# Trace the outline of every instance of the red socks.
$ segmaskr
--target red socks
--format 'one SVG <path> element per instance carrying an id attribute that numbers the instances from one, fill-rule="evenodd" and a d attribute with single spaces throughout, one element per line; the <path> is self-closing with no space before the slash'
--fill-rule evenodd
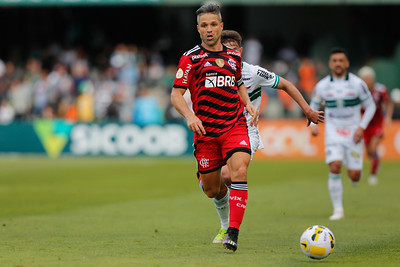
<path id="1" fill-rule="evenodd" d="M 240 226 L 242 222 L 247 203 L 248 195 L 248 191 L 247 182 L 232 182 L 231 187 L 229 198 L 229 205 L 230 209 L 229 216 L 229 227 L 233 227 L 237 229 L 239 229 Z"/>
<path id="2" fill-rule="evenodd" d="M 374 155 L 371 159 L 371 174 L 374 174 L 374 176 L 377 172 L 379 165 L 379 157 L 378 155 Z"/>

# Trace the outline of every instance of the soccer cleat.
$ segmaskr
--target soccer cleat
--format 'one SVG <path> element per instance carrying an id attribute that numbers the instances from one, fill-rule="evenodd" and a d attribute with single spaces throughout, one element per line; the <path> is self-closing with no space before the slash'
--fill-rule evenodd
<path id="1" fill-rule="evenodd" d="M 225 234 L 226 236 L 227 230 L 222 228 L 221 228 L 218 233 L 215 237 L 213 241 L 213 243 L 223 243 L 223 242 L 225 238 Z"/>
<path id="2" fill-rule="evenodd" d="M 331 221 L 344 219 L 345 216 L 343 211 L 334 211 L 332 215 L 329 217 L 329 221 L 330 219 Z"/>
<path id="3" fill-rule="evenodd" d="M 374 186 L 378 184 L 378 177 L 375 175 L 373 175 L 371 174 L 368 179 L 368 181 L 369 185 Z"/>
<path id="4" fill-rule="evenodd" d="M 237 249 L 237 243 L 239 231 L 238 229 L 231 227 L 229 227 L 227 231 L 225 239 L 223 243 L 223 247 L 227 249 L 231 250 L 235 252 Z"/>

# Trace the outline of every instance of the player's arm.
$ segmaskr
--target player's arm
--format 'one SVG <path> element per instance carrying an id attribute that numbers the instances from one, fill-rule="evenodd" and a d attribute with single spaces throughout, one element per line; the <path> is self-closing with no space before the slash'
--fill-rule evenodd
<path id="1" fill-rule="evenodd" d="M 364 85 L 363 94 L 360 96 L 362 104 L 365 110 L 360 123 L 359 126 L 355 132 L 353 136 L 353 142 L 358 143 L 362 140 L 364 132 L 374 115 L 376 110 L 376 106 L 374 101 L 368 89 L 364 89 L 369 87 L 365 84 Z"/>
<path id="2" fill-rule="evenodd" d="M 252 116 L 252 120 L 250 124 L 252 126 L 256 126 L 258 122 L 259 112 L 253 105 L 249 97 L 247 89 L 244 84 L 243 82 L 238 88 L 238 93 L 242 101 L 243 102 L 247 112 Z"/>
<path id="3" fill-rule="evenodd" d="M 300 107 L 302 109 L 308 120 L 307 126 L 309 126 L 311 122 L 315 124 L 317 124 L 320 122 L 324 122 L 324 113 L 325 112 L 312 109 L 308 104 L 297 88 L 290 82 L 284 78 L 280 77 L 280 79 L 279 83 L 276 88 L 281 89 L 287 92 L 296 102 Z"/>
<path id="4" fill-rule="evenodd" d="M 192 131 L 196 133 L 201 136 L 206 134 L 206 132 L 204 128 L 200 119 L 191 111 L 186 102 L 183 96 L 185 94 L 186 90 L 187 89 L 173 87 L 171 94 L 171 102 L 172 104 L 179 113 L 186 119 L 188 128 Z"/>
<path id="5" fill-rule="evenodd" d="M 310 108 L 316 111 L 320 110 L 322 101 L 322 99 L 319 93 L 318 85 L 318 83 L 316 87 L 315 87 L 313 95 L 310 102 Z M 320 130 L 317 124 L 313 123 L 310 124 L 311 133 L 313 136 L 317 136 L 320 134 Z"/>
<path id="6" fill-rule="evenodd" d="M 387 90 L 388 89 L 386 89 L 383 97 L 384 101 L 385 119 L 385 124 L 386 126 L 390 126 L 392 122 L 392 119 L 394 111 L 394 105 L 390 98 L 389 94 Z"/>

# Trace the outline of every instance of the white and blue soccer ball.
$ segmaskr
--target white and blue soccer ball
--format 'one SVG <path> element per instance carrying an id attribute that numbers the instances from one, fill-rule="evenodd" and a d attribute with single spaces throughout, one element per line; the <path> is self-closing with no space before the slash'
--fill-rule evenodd
<path id="1" fill-rule="evenodd" d="M 315 225 L 306 229 L 301 236 L 300 241 L 300 247 L 303 253 L 307 256 L 313 259 L 322 259 L 328 257 L 332 253 L 335 246 L 335 238 L 331 230 L 324 226 L 319 225 Z"/>

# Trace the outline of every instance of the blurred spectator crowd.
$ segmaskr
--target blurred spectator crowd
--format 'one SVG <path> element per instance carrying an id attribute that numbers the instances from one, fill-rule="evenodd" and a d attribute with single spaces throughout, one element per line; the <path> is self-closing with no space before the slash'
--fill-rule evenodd
<path id="1" fill-rule="evenodd" d="M 38 118 L 62 118 L 75 122 L 92 122 L 115 121 L 127 123 L 134 122 L 140 124 L 142 120 L 160 123 L 164 120 L 162 112 L 166 107 L 168 90 L 172 85 L 176 69 L 164 66 L 161 55 L 149 52 L 134 45 L 117 44 L 106 58 L 106 63 L 99 66 L 90 61 L 82 49 L 62 49 L 58 46 L 50 48 L 43 52 L 41 56 L 29 58 L 23 66 L 18 66 L 12 61 L 0 61 L 0 122 L 4 124 L 17 120 L 30 120 Z M 51 65 L 46 61 L 51 57 Z"/>
<path id="2" fill-rule="evenodd" d="M 175 76 L 176 66 L 165 64 L 162 55 L 137 46 L 132 44 L 117 44 L 107 55 L 103 55 L 101 60 L 91 61 L 83 50 L 79 48 L 64 48 L 56 44 L 45 49 L 37 56 L 28 58 L 21 66 L 12 61 L 0 61 L 0 124 L 6 124 L 18 120 L 31 120 L 39 118 L 51 119 L 55 118 L 66 119 L 72 122 L 103 122 L 110 121 L 143 125 L 182 121 L 182 117 L 176 112 L 170 103 L 169 96 Z M 262 57 L 262 45 L 255 39 L 249 39 L 243 43 L 244 51 L 252 52 L 243 55 L 243 60 L 253 64 L 261 65 L 294 83 L 301 91 L 306 99 L 309 100 L 316 82 L 328 73 L 325 62 L 314 62 L 308 58 L 300 58 L 292 48 L 284 47 L 279 51 L 275 59 L 266 63 Z M 266 88 L 263 93 L 263 100 L 261 114 L 263 118 L 302 117 L 302 112 L 289 96 L 283 90 L 275 90 Z"/>

